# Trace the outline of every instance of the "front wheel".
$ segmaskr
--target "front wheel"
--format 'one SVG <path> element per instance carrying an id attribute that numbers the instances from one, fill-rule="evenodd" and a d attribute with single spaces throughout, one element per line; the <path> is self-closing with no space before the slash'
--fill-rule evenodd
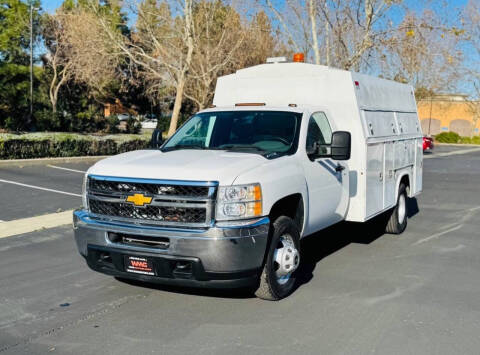
<path id="1" fill-rule="evenodd" d="M 386 232 L 393 234 L 400 234 L 406 229 L 407 225 L 407 193 L 405 184 L 400 184 L 397 201 L 396 205 L 392 211 L 386 227 Z"/>
<path id="2" fill-rule="evenodd" d="M 296 225 L 290 217 L 282 216 L 275 220 L 272 226 L 272 235 L 262 273 L 260 277 L 260 283 L 258 288 L 255 293 L 257 297 L 268 300 L 279 300 L 287 296 L 293 291 L 296 280 L 295 274 L 300 262 L 300 254 L 299 241 L 300 237 L 298 229 Z"/>

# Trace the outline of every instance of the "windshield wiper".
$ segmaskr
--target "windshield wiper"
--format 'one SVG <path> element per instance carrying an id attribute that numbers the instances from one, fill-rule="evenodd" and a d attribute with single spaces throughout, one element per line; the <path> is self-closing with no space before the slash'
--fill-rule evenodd
<path id="1" fill-rule="evenodd" d="M 232 144 L 226 144 L 219 147 L 218 148 L 222 149 L 231 150 L 235 150 L 240 149 L 238 150 L 245 149 L 253 149 L 259 151 L 264 152 L 265 150 L 259 147 L 251 145 Z"/>
<path id="2" fill-rule="evenodd" d="M 198 149 L 202 150 L 209 149 L 209 148 L 202 145 L 193 145 L 183 144 L 179 144 L 171 147 L 167 147 L 162 149 L 162 152 L 166 152 L 175 150 L 186 149 Z"/>

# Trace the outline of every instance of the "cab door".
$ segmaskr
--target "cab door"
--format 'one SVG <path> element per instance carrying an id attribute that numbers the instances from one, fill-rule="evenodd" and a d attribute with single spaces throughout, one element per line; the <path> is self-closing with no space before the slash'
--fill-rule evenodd
<path id="1" fill-rule="evenodd" d="M 305 146 L 301 148 L 305 151 L 303 163 L 308 192 L 309 201 L 308 222 L 306 230 L 307 234 L 320 230 L 344 219 L 347 211 L 349 198 L 349 170 L 346 162 L 334 160 L 328 157 L 322 157 L 320 154 L 307 156 L 307 149 L 315 144 L 319 145 L 320 153 L 324 155 L 330 152 L 328 145 L 331 144 L 332 127 L 325 113 L 323 112 L 316 112 L 311 115 L 309 119 Z"/>

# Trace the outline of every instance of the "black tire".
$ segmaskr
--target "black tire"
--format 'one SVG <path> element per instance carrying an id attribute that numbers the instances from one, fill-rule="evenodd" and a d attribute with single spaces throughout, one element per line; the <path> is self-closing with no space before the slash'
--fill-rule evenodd
<path id="1" fill-rule="evenodd" d="M 406 187 L 403 183 L 399 185 L 399 190 L 397 199 L 397 203 L 391 212 L 386 228 L 385 232 L 392 234 L 400 234 L 407 228 L 408 214 L 407 192 Z M 402 213 L 402 208 L 404 209 Z M 403 203 L 403 207 L 401 206 Z"/>
<path id="2" fill-rule="evenodd" d="M 290 294 L 294 289 L 296 282 L 296 271 L 293 272 L 285 283 L 280 283 L 276 274 L 276 269 L 278 269 L 278 264 L 274 261 L 275 252 L 284 236 L 290 236 L 296 249 L 298 257 L 294 262 L 298 267 L 300 255 L 300 245 L 299 241 L 300 237 L 297 226 L 291 218 L 284 216 L 279 216 L 271 225 L 271 239 L 268 248 L 262 273 L 260 277 L 260 281 L 259 286 L 255 293 L 256 296 L 262 299 L 274 301 L 284 298 Z"/>

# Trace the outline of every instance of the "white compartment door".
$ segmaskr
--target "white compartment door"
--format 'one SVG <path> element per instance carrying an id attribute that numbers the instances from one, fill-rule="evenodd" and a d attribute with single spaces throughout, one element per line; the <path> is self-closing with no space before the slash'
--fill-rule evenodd
<path id="1" fill-rule="evenodd" d="M 395 144 L 392 142 L 387 142 L 384 146 L 385 150 L 384 151 L 385 160 L 384 158 L 385 165 L 384 174 L 384 203 L 383 205 L 384 209 L 394 206 L 395 202 L 395 175 L 394 170 L 395 150 Z"/>
<path id="2" fill-rule="evenodd" d="M 397 170 L 406 167 L 408 164 L 408 156 L 407 152 L 408 148 L 406 142 L 402 140 L 401 141 L 397 141 L 394 143 L 395 147 L 395 161 L 394 166 L 395 170 Z"/>
<path id="3" fill-rule="evenodd" d="M 366 214 L 368 217 L 384 209 L 383 208 L 384 180 L 384 143 L 376 143 L 372 144 L 369 144 L 367 148 L 367 169 Z"/>
<path id="4" fill-rule="evenodd" d="M 416 142 L 415 158 L 414 179 L 414 185 L 413 194 L 415 194 L 421 192 L 423 188 L 423 139 L 417 139 Z"/>

